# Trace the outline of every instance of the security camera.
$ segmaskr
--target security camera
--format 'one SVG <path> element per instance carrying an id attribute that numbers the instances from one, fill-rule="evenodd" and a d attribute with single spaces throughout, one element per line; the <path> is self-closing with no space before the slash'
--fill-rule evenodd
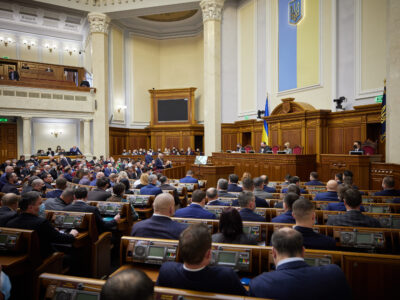
<path id="1" fill-rule="evenodd" d="M 343 96 L 339 97 L 341 98 L 335 99 L 332 101 L 336 102 L 336 111 L 342 111 L 344 110 L 342 106 L 342 103 L 347 101 L 347 99 Z"/>

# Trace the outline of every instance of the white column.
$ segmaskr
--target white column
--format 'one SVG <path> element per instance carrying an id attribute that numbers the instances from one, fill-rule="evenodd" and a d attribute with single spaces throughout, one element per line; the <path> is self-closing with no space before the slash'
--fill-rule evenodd
<path id="1" fill-rule="evenodd" d="M 92 58 L 93 80 L 93 84 L 96 89 L 96 99 L 97 107 L 94 115 L 93 126 L 96 130 L 93 133 L 93 154 L 98 156 L 103 155 L 108 155 L 109 149 L 109 130 L 108 107 L 108 28 L 110 20 L 104 13 L 88 13 L 88 20 L 90 25 L 90 29 L 92 48 Z"/>
<path id="2" fill-rule="evenodd" d="M 84 120 L 83 121 L 83 152 L 86 157 L 92 156 L 91 151 L 91 138 L 90 121 L 92 120 L 86 119 Z"/>
<path id="3" fill-rule="evenodd" d="M 23 153 L 26 157 L 27 160 L 31 154 L 31 146 L 32 148 L 31 141 L 31 118 L 29 117 L 22 117 L 23 121 Z"/>
<path id="4" fill-rule="evenodd" d="M 386 162 L 400 164 L 400 155 L 397 153 L 400 148 L 400 120 L 398 117 L 400 113 L 399 97 L 400 93 L 400 30 L 400 1 L 396 0 L 388 0 L 387 3 L 387 60 L 387 83 L 386 106 Z"/>
<path id="5" fill-rule="evenodd" d="M 221 150 L 221 18 L 224 0 L 202 0 L 200 3 L 203 15 L 204 35 L 204 126 L 205 148 L 205 154 L 210 155 L 214 152 Z"/>

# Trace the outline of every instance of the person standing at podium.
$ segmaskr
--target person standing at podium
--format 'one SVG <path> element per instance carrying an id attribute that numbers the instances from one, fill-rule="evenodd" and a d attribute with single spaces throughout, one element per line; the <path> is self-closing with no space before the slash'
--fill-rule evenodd
<path id="1" fill-rule="evenodd" d="M 351 151 L 364 152 L 361 147 L 361 141 L 355 141 L 353 144 L 353 150 Z"/>

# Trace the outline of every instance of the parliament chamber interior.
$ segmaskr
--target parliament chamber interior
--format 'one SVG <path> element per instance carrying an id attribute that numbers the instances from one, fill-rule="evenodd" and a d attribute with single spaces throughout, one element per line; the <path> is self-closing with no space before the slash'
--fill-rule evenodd
<path id="1" fill-rule="evenodd" d="M 225 299 L 399 299 L 400 276 L 400 121 L 395 116 L 400 114 L 400 30 L 400 0 L 4 0 L 0 1 L 0 300 Z"/>

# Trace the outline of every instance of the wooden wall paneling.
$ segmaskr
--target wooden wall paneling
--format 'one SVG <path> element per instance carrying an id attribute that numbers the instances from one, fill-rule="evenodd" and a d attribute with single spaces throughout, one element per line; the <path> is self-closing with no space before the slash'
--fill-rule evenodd
<path id="1" fill-rule="evenodd" d="M 343 128 L 341 127 L 332 127 L 328 128 L 328 153 L 333 154 L 339 154 L 343 153 Z"/>
<path id="2" fill-rule="evenodd" d="M 187 147 L 191 147 L 193 150 L 194 146 L 194 142 L 191 141 L 191 139 L 192 139 L 190 135 L 186 134 L 182 135 L 182 146 L 186 151 Z"/>
<path id="3" fill-rule="evenodd" d="M 17 140 L 18 142 L 17 133 L 17 124 L 15 123 L 2 123 L 4 124 L 0 124 L 0 158 L 1 162 L 3 162 L 8 159 L 18 158 L 17 157 Z"/>
<path id="4" fill-rule="evenodd" d="M 282 145 L 288 141 L 292 147 L 296 145 L 302 145 L 301 141 L 302 131 L 301 129 L 282 129 Z"/>
<path id="5" fill-rule="evenodd" d="M 316 150 L 316 142 L 317 144 L 316 137 L 316 128 L 314 127 L 309 127 L 311 128 L 307 128 L 306 135 L 306 140 L 304 150 L 305 151 L 304 154 L 313 154 L 317 153 Z"/>
<path id="6" fill-rule="evenodd" d="M 373 162 L 371 163 L 370 174 L 370 189 L 373 189 L 378 190 L 382 189 L 382 181 L 385 176 L 393 176 L 395 180 L 395 189 L 400 189 L 400 165 L 398 164 L 393 164 L 378 162 Z"/>
<path id="7" fill-rule="evenodd" d="M 343 130 L 343 146 L 344 148 L 342 153 L 347 153 L 353 149 L 353 145 L 354 141 L 362 140 L 361 139 L 361 129 L 360 125 L 356 125 L 358 126 L 344 127 Z"/>

